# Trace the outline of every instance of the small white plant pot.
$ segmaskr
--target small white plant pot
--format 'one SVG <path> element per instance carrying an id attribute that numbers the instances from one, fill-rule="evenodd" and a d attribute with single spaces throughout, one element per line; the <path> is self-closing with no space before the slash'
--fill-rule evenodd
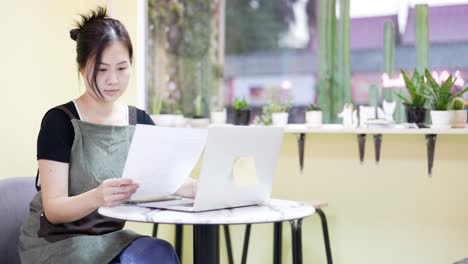
<path id="1" fill-rule="evenodd" d="M 450 120 L 450 111 L 439 111 L 431 110 L 430 114 L 431 114 L 432 123 L 432 127 L 435 128 L 449 128 L 451 127 Z"/>
<path id="2" fill-rule="evenodd" d="M 189 123 L 190 127 L 195 128 L 207 128 L 209 126 L 210 122 L 211 121 L 207 118 L 191 118 L 193 119 L 189 119 Z"/>
<path id="3" fill-rule="evenodd" d="M 467 110 L 452 110 L 454 111 L 450 111 L 450 122 L 452 127 L 455 128 L 465 128 L 467 125 Z"/>
<path id="4" fill-rule="evenodd" d="M 159 126 L 169 127 L 172 126 L 174 118 L 174 115 L 168 114 L 161 114 L 157 115 L 151 115 L 151 117 L 156 125 Z"/>
<path id="5" fill-rule="evenodd" d="M 224 111 L 215 111 L 211 112 L 211 123 L 214 124 L 225 124 L 227 117 L 225 109 Z"/>
<path id="6" fill-rule="evenodd" d="M 290 115 L 286 112 L 281 112 L 279 113 L 272 113 L 272 124 L 275 126 L 284 126 L 288 124 L 288 117 Z"/>
<path id="7" fill-rule="evenodd" d="M 305 113 L 306 125 L 309 127 L 320 127 L 322 124 L 322 111 L 308 111 Z"/>
<path id="8" fill-rule="evenodd" d="M 174 116 L 172 124 L 173 127 L 185 127 L 186 124 L 186 120 L 184 116 L 182 115 L 174 115 Z"/>

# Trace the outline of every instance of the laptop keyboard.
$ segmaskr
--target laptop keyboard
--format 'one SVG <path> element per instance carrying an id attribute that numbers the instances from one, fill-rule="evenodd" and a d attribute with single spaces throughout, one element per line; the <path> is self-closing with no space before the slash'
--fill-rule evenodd
<path id="1" fill-rule="evenodd" d="M 192 202 L 189 203 L 181 204 L 176 205 L 178 206 L 189 207 L 193 207 L 194 205 L 194 203 Z"/>

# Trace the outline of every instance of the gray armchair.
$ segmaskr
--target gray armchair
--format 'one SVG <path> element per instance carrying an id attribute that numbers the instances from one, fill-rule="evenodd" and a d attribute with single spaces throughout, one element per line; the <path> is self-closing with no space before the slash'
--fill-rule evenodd
<path id="1" fill-rule="evenodd" d="M 26 217 L 29 213 L 29 204 L 33 197 L 37 192 L 35 188 L 35 177 L 18 177 L 16 178 L 9 178 L 0 180 L 0 208 L 1 212 L 0 217 L 0 263 L 9 263 L 13 264 L 20 263 L 20 260 L 18 250 L 18 239 L 20 231 L 20 227 Z"/>

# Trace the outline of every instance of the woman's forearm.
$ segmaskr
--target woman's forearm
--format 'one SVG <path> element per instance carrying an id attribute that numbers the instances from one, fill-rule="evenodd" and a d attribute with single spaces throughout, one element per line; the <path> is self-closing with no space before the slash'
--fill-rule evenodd
<path id="1" fill-rule="evenodd" d="M 71 222 L 78 220 L 88 215 L 101 206 L 116 206 L 128 200 L 136 191 L 139 187 L 139 184 L 135 183 L 130 179 L 126 178 L 112 178 L 105 180 L 96 188 L 84 193 L 74 196 L 62 195 L 52 196 L 45 200 L 43 198 L 45 214 L 49 222 L 57 224 Z"/>
<path id="2" fill-rule="evenodd" d="M 59 224 L 64 223 L 73 222 L 82 218 L 90 214 L 96 210 L 101 206 L 96 194 L 96 188 L 89 191 L 75 196 L 65 197 L 49 198 L 47 204 L 44 204 L 44 209 L 47 220 L 53 224 Z"/>

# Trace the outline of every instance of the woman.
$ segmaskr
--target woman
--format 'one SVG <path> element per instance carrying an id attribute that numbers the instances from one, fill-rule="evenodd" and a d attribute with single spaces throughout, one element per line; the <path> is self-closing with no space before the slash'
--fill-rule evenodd
<path id="1" fill-rule="evenodd" d="M 105 8 L 99 8 L 88 15 L 82 15 L 82 21 L 78 23 L 77 28 L 70 31 L 71 38 L 77 42 L 77 62 L 79 70 L 85 81 L 86 90 L 79 98 L 50 110 L 45 114 L 38 137 L 37 152 L 41 183 L 41 189 L 30 204 L 30 215 L 23 224 L 19 240 L 20 255 L 23 263 L 179 263 L 171 245 L 165 241 L 149 237 L 145 237 L 128 230 L 122 230 L 125 222 L 104 217 L 96 213 L 99 206 L 114 206 L 126 201 L 140 186 L 131 180 L 120 178 L 134 129 L 134 124 L 154 124 L 151 119 L 144 111 L 116 102 L 126 89 L 131 75 L 132 53 L 132 46 L 128 33 L 120 22 L 107 16 Z M 194 196 L 195 182 L 188 182 L 175 193 L 187 197 Z"/>

